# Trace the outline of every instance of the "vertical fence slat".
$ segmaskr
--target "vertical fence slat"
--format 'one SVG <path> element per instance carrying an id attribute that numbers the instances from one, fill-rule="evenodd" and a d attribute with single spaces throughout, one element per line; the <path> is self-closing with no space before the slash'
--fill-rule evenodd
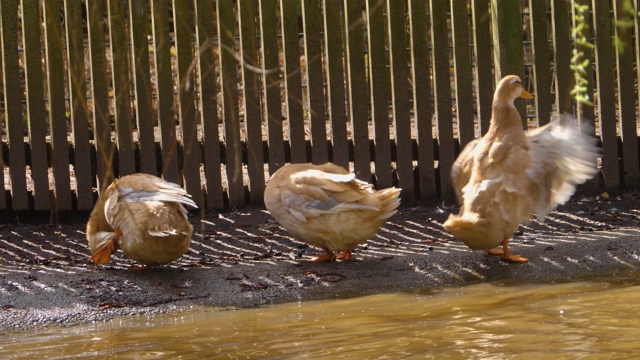
<path id="1" fill-rule="evenodd" d="M 396 155 L 396 167 L 399 185 L 402 189 L 402 198 L 413 200 L 415 196 L 415 190 L 413 172 L 411 129 L 409 106 L 409 75 L 406 30 L 406 12 L 405 3 L 389 1 L 387 5 L 391 74 L 391 90 L 392 108 L 395 131 Z"/>
<path id="2" fill-rule="evenodd" d="M 4 116 L 9 148 L 9 173 L 11 181 L 12 210 L 28 210 L 28 196 L 26 182 L 26 165 L 24 139 L 24 128 L 21 99 L 23 91 L 21 87 L 19 62 L 17 25 L 18 5 L 17 0 L 8 0 L 0 2 L 2 45 L 2 67 L 4 91 Z M 4 181 L 1 185 L 4 193 Z"/>
<path id="3" fill-rule="evenodd" d="M 87 23 L 89 39 L 89 51 L 91 66 L 91 89 L 93 108 L 93 134 L 95 141 L 96 147 L 97 179 L 98 189 L 102 190 L 108 186 L 113 179 L 113 163 L 115 148 L 112 143 L 108 99 L 108 92 L 109 84 L 107 80 L 106 66 L 106 54 L 104 38 L 104 17 L 103 4 L 100 2 L 90 1 L 86 2 L 87 10 Z"/>
<path id="4" fill-rule="evenodd" d="M 171 44 L 167 3 L 165 0 L 151 0 L 151 12 L 153 28 L 153 38 L 154 58 L 156 70 L 156 88 L 158 108 L 158 123 L 161 134 L 162 172 L 164 179 L 171 182 L 182 184 L 182 177 L 180 176 L 178 160 L 178 143 L 176 137 L 175 115 L 173 109 L 173 103 L 174 99 L 170 48 L 171 50 Z"/>
<path id="5" fill-rule="evenodd" d="M 359 179 L 367 182 L 371 182 L 370 150 L 369 146 L 367 89 L 362 85 L 366 83 L 366 78 L 364 61 L 363 2 L 343 0 L 345 12 L 344 21 L 346 32 L 345 61 L 347 65 L 347 86 L 349 98 L 349 114 L 352 125 L 352 137 L 354 152 L 354 162 L 355 174 Z"/>
<path id="6" fill-rule="evenodd" d="M 178 91 L 177 106 L 180 124 L 182 143 L 182 152 L 181 156 L 185 187 L 188 193 L 192 195 L 196 204 L 201 208 L 203 204 L 203 200 L 200 173 L 200 151 L 198 139 L 195 106 L 194 80 L 192 64 L 193 58 L 193 23 L 191 17 L 191 1 L 173 1 L 173 12 L 174 34 L 178 75 Z"/>
<path id="7" fill-rule="evenodd" d="M 238 110 L 237 71 L 237 64 L 235 54 L 235 21 L 233 0 L 217 0 L 216 5 L 218 20 L 218 24 L 220 68 L 220 85 L 223 93 L 222 106 L 222 113 L 224 125 L 226 145 L 226 166 L 228 186 L 229 207 L 233 208 L 243 206 L 245 202 L 244 197 L 242 166 L 242 145 L 240 139 L 240 126 Z"/>
<path id="8" fill-rule="evenodd" d="M 112 65 L 112 78 L 115 103 L 115 118 L 116 142 L 118 149 L 118 174 L 121 176 L 131 174 L 136 172 L 135 157 L 132 134 L 133 130 L 131 115 L 131 105 L 129 79 L 129 71 L 126 34 L 123 11 L 124 2 L 121 0 L 110 0 L 108 3 L 110 46 Z"/>
<path id="9" fill-rule="evenodd" d="M 43 81 L 41 31 L 40 2 L 37 6 L 21 6 L 24 54 L 25 62 L 24 66 L 26 93 L 26 108 L 29 124 L 29 140 L 31 148 L 30 164 L 31 168 L 31 177 L 33 181 L 34 205 L 34 210 L 49 210 L 51 203 L 48 176 L 47 148 L 46 139 L 47 128 L 44 104 L 44 86 Z M 5 192 L 0 190 L 0 205 L 4 204 L 2 198 Z"/>
<path id="10" fill-rule="evenodd" d="M 597 102 L 599 106 L 599 121 L 601 129 L 603 155 L 602 164 L 604 176 L 604 186 L 607 191 L 614 191 L 620 186 L 618 156 L 617 127 L 616 120 L 615 95 L 614 70 L 614 50 L 611 41 L 611 20 L 609 16 L 610 8 L 608 1 L 593 0 L 592 7 L 593 11 L 595 47 L 597 89 Z"/>
<path id="11" fill-rule="evenodd" d="M 630 75 L 633 71 L 632 35 L 633 29 L 623 28 L 622 25 L 614 26 L 616 38 L 619 39 L 624 48 L 616 47 L 617 82 L 618 106 L 620 117 L 622 140 L 623 178 L 625 187 L 629 189 L 634 189 L 637 187 L 639 178 L 638 149 L 638 141 L 637 126 L 636 122 L 635 81 L 634 77 Z M 636 11 L 634 10 L 632 14 L 626 13 L 623 7 L 622 0 L 613 1 L 615 19 L 622 24 L 626 23 L 625 20 L 635 23 Z"/>
<path id="12" fill-rule="evenodd" d="M 116 143 L 118 147 L 118 173 L 120 176 L 136 173 L 136 164 L 135 155 L 133 147 L 133 127 L 131 123 L 131 97 L 129 87 L 129 61 L 127 51 L 127 44 L 125 29 L 124 17 L 122 13 L 124 4 L 121 0 L 112 0 L 107 2 L 109 3 L 109 32 L 112 68 L 111 75 L 113 83 L 113 88 L 115 104 Z"/>
<path id="13" fill-rule="evenodd" d="M 452 125 L 451 90 L 449 67 L 449 56 L 448 51 L 433 51 L 433 76 L 436 116 L 438 120 L 438 138 L 439 142 L 438 155 L 438 167 L 440 183 L 440 193 L 443 200 L 448 201 L 455 201 L 455 196 L 451 182 L 450 174 L 451 168 L 455 160 L 454 142 Z M 447 12 L 447 4 L 443 2 L 435 0 L 430 0 L 430 10 L 432 29 L 431 35 L 432 39 L 432 49 L 448 49 Z"/>
<path id="14" fill-rule="evenodd" d="M 392 186 L 392 176 L 389 129 L 388 84 L 388 71 L 386 67 L 385 39 L 386 37 L 384 11 L 386 7 L 386 0 L 367 0 L 367 9 L 368 50 L 369 68 L 369 84 L 371 107 L 371 115 L 373 123 L 374 137 L 374 159 L 376 183 L 378 188 L 386 188 Z"/>
<path id="15" fill-rule="evenodd" d="M 65 0 L 64 4 L 67 47 L 67 60 L 69 91 L 70 114 L 73 138 L 74 169 L 76 184 L 77 210 L 89 210 L 93 208 L 92 174 L 90 153 L 90 147 L 88 129 L 88 115 L 84 52 L 83 32 L 77 30 L 82 28 L 81 8 L 82 4 L 79 0 Z"/>
<path id="16" fill-rule="evenodd" d="M 594 91 L 594 86 L 593 81 L 594 77 L 593 68 L 593 49 L 587 46 L 578 44 L 574 41 L 574 46 L 576 50 L 583 53 L 581 61 L 588 60 L 590 65 L 585 68 L 583 78 L 591 80 L 586 83 L 586 92 L 584 95 L 589 97 L 589 99 L 593 99 Z M 595 113 L 594 106 L 578 103 L 572 99 L 572 101 L 575 105 L 577 116 L 582 124 L 583 126 L 583 131 L 595 134 L 594 123 Z M 584 19 L 587 24 L 582 30 L 584 37 L 590 41 L 591 41 L 592 37 L 591 31 L 592 25 L 588 15 Z M 589 5 L 590 0 L 576 0 L 576 3 L 583 5 Z M 594 187 L 597 185 L 597 179 L 592 179 L 587 182 L 588 185 Z M 572 15 L 573 27 L 575 28 L 577 25 L 575 21 L 577 13 Z M 571 84 L 575 84 L 575 78 L 572 76 Z"/>
<path id="17" fill-rule="evenodd" d="M 154 125 L 155 115 L 152 110 L 152 97 L 149 56 L 149 44 L 148 40 L 149 30 L 148 4 L 147 1 L 129 1 L 129 14 L 131 45 L 131 54 L 133 83 L 135 98 L 135 115 L 138 137 L 140 172 L 156 175 L 158 174 L 156 155 Z"/>
<path id="18" fill-rule="evenodd" d="M 491 10 L 493 25 L 492 27 L 493 31 L 494 57 L 496 65 L 495 72 L 495 76 L 496 82 L 508 75 L 513 74 L 520 76 L 522 79 L 523 71 L 522 30 L 522 18 L 521 14 L 520 1 L 500 0 L 491 0 Z"/>
<path id="19" fill-rule="evenodd" d="M 5 182 L 5 178 L 4 174 L 5 170 L 5 166 L 7 165 L 4 160 L 4 155 L 3 144 L 0 144 L 0 180 L 3 185 Z M 0 190 L 0 210 L 4 210 L 8 207 L 7 200 L 7 192 L 3 186 Z M 1 76 L 0 79 L 2 78 Z"/>
<path id="20" fill-rule="evenodd" d="M 496 83 L 505 76 L 513 74 L 519 76 L 524 83 L 524 66 L 522 36 L 522 23 L 521 6 L 520 1 L 502 0 L 492 0 L 492 15 L 493 27 L 494 59 L 497 66 L 494 70 L 495 78 Z M 527 115 L 524 101 L 516 101 L 515 105 L 519 112 L 523 123 L 523 127 L 527 129 Z"/>
<path id="21" fill-rule="evenodd" d="M 331 121 L 332 145 L 332 161 L 338 165 L 348 168 L 349 157 L 348 156 L 348 143 L 346 121 L 345 96 L 342 42 L 343 37 L 342 30 L 342 24 L 340 12 L 340 5 L 339 1 L 324 0 L 324 18 L 326 63 L 327 79 L 326 78 L 327 86 L 326 90 L 328 99 L 328 110 Z"/>
<path id="22" fill-rule="evenodd" d="M 208 1 L 197 1 L 195 7 L 197 25 L 196 29 L 199 48 L 198 57 L 198 76 L 200 87 L 200 121 L 203 131 L 203 153 L 207 209 L 220 209 L 224 207 L 224 203 L 222 187 L 220 143 L 218 126 L 219 118 L 217 108 L 217 99 L 215 83 L 216 79 L 214 41 L 215 32 L 214 24 L 210 19 L 214 19 L 213 4 Z"/>
<path id="23" fill-rule="evenodd" d="M 69 144 L 67 138 L 67 117 L 65 113 L 64 66 L 62 55 L 63 51 L 63 38 L 60 21 L 60 2 L 56 0 L 49 0 L 44 2 L 45 35 L 45 47 L 47 70 L 50 133 L 51 137 L 53 175 L 55 180 L 55 188 L 56 208 L 60 211 L 71 210 L 72 204 L 70 185 L 69 158 Z"/>
<path id="24" fill-rule="evenodd" d="M 570 42 L 571 38 L 570 31 L 571 24 L 569 2 L 565 0 L 551 0 L 552 18 L 552 25 L 554 42 L 555 88 L 555 100 L 556 106 L 559 112 L 572 112 L 573 102 L 570 93 L 573 86 L 573 73 L 570 68 L 571 52 L 571 47 Z"/>
<path id="25" fill-rule="evenodd" d="M 636 21 L 634 31 L 635 44 L 635 49 L 636 77 L 637 80 L 640 84 L 640 25 Z M 634 0 L 634 8 L 636 12 L 640 11 L 640 0 Z M 637 93 L 637 97 L 636 101 L 640 102 L 640 89 Z"/>
<path id="26" fill-rule="evenodd" d="M 544 125 L 550 122 L 551 102 L 551 95 L 550 91 L 552 71 L 550 61 L 550 47 L 548 39 L 548 19 L 547 17 L 548 5 L 547 1 L 541 1 L 529 0 L 531 28 L 532 49 L 535 95 L 534 99 L 537 119 L 539 125 Z"/>
<path id="27" fill-rule="evenodd" d="M 258 88 L 259 82 L 258 75 L 254 69 L 259 68 L 256 43 L 256 6 L 254 0 L 242 0 L 238 2 L 240 18 L 241 56 L 244 62 L 242 69 L 244 119 L 246 130 L 247 156 L 247 167 L 249 178 L 251 204 L 257 205 L 263 202 L 264 187 L 265 183 L 263 164 L 264 160 L 262 138 L 262 119 L 260 105 L 260 92 Z"/>
<path id="28" fill-rule="evenodd" d="M 576 111 L 576 115 L 580 122 L 582 130 L 585 134 L 589 134 L 595 136 L 595 108 L 591 105 L 579 103 L 572 101 L 575 105 Z M 575 49 L 583 53 L 582 60 L 589 60 L 589 65 L 583 70 L 585 71 L 584 78 L 589 80 L 586 85 L 586 92 L 584 95 L 590 99 L 594 99 L 594 72 L 592 64 L 594 63 L 593 49 L 585 45 L 575 44 Z M 582 189 L 595 192 L 599 187 L 600 178 L 596 177 L 589 180 L 582 185 Z M 585 38 L 592 43 L 592 23 L 590 17 L 586 15 L 585 20 L 587 26 L 582 29 Z M 577 4 L 588 5 L 591 0 L 577 0 Z M 572 16 L 575 28 L 576 17 Z M 593 166 L 597 167 L 595 160 Z M 571 80 L 575 82 L 574 78 Z"/>
<path id="29" fill-rule="evenodd" d="M 304 28 L 304 42 L 306 66 L 305 67 L 307 83 L 307 103 L 305 106 L 309 111 L 312 153 L 312 163 L 321 164 L 328 161 L 328 154 L 325 113 L 324 104 L 324 88 L 322 72 L 323 63 L 322 54 L 322 14 L 319 1 L 315 0 L 302 0 L 302 12 Z"/>
<path id="30" fill-rule="evenodd" d="M 280 0 L 282 38 L 284 58 L 284 70 L 285 100 L 287 112 L 287 118 L 289 122 L 290 154 L 291 162 L 298 163 L 303 163 L 307 161 L 304 122 L 304 116 L 302 102 L 302 94 L 299 40 L 298 16 L 297 12 L 298 6 L 298 0 Z"/>
<path id="31" fill-rule="evenodd" d="M 260 15 L 261 35 L 262 66 L 263 74 L 261 78 L 263 86 L 263 96 L 262 101 L 266 110 L 263 112 L 264 120 L 267 124 L 268 157 L 269 167 L 269 173 L 272 174 L 284 164 L 285 160 L 283 137 L 282 110 L 281 106 L 279 53 L 277 37 L 278 26 L 277 19 L 277 11 L 276 0 L 264 0 L 258 2 Z"/>
<path id="32" fill-rule="evenodd" d="M 488 130 L 491 118 L 494 87 L 492 52 L 492 40 L 490 28 L 491 22 L 491 17 L 489 11 L 489 0 L 472 0 L 472 10 L 474 46 L 475 70 L 475 91 L 480 123 L 480 134 L 485 134 Z"/>
<path id="33" fill-rule="evenodd" d="M 473 82 L 471 62 L 468 8 L 467 1 L 451 0 L 450 4 L 451 8 L 451 13 L 452 35 L 454 50 L 455 88 L 457 109 L 458 135 L 461 149 L 469 142 L 475 138 L 473 102 Z"/>
<path id="34" fill-rule="evenodd" d="M 432 124 L 432 110 L 430 82 L 430 74 L 427 23 L 427 5 L 425 0 L 409 0 L 409 13 L 411 37 L 411 43 L 413 95 L 414 102 L 413 107 L 417 128 L 418 158 L 418 172 L 419 178 L 418 185 L 420 198 L 422 203 L 430 202 L 436 199 L 437 195 L 434 165 Z"/>

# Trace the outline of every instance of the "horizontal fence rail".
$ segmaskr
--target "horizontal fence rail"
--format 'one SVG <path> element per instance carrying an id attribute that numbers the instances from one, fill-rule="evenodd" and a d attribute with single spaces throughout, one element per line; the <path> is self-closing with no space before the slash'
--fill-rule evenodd
<path id="1" fill-rule="evenodd" d="M 568 0 L 503 1 L 499 0 L 237 0 L 194 1 L 183 0 L 33 1 L 1 0 L 0 5 L 1 115 L 2 125 L 0 209 L 62 212 L 91 210 L 99 190 L 116 177 L 138 172 L 150 173 L 183 185 L 202 209 L 222 209 L 261 204 L 266 179 L 287 162 L 334 162 L 355 172 L 358 178 L 380 187 L 400 186 L 405 203 L 455 202 L 449 172 L 460 149 L 488 130 L 494 85 L 505 74 L 518 74 L 536 99 L 518 104 L 526 129 L 546 124 L 556 111 L 574 112 L 601 141 L 600 177 L 591 183 L 592 190 L 613 192 L 637 188 L 640 177 L 638 146 L 638 75 L 639 71 L 638 0 L 573 1 L 589 7 L 582 12 Z M 587 81 L 582 92 L 595 106 L 577 104 L 573 98 L 575 58 L 589 61 L 580 74 Z M 593 48 L 577 40 L 581 35 Z"/>

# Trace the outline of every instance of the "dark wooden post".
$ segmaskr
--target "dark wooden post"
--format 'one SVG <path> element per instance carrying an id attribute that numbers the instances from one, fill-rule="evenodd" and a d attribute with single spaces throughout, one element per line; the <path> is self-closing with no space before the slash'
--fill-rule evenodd
<path id="1" fill-rule="evenodd" d="M 494 70 L 496 83 L 505 76 L 510 75 L 517 75 L 523 80 L 524 69 L 522 35 L 523 30 L 522 25 L 521 2 L 512 0 L 492 0 L 491 5 L 494 52 L 494 60 L 496 64 Z M 520 113 L 523 123 L 523 125 L 526 129 L 526 109 L 524 101 L 516 101 L 516 107 Z"/>

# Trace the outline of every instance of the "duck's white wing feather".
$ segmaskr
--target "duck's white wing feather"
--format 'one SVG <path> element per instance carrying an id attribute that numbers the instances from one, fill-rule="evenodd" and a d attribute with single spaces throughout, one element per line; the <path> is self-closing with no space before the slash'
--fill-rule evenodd
<path id="1" fill-rule="evenodd" d="M 574 193 L 577 185 L 582 183 L 591 178 L 597 173 L 596 160 L 600 153 L 600 149 L 596 145 L 596 139 L 591 136 L 581 133 L 579 125 L 571 115 L 562 115 L 557 119 L 542 127 L 526 132 L 530 148 L 531 165 L 527 169 L 527 174 L 540 188 L 540 195 L 535 204 L 535 211 L 538 218 L 543 218 L 558 205 L 566 202 Z"/>
<path id="2" fill-rule="evenodd" d="M 121 200 L 127 202 L 139 202 L 158 201 L 177 202 L 197 208 L 195 203 L 184 189 L 177 184 L 165 181 L 159 178 L 141 177 L 139 182 L 134 182 L 118 183 L 118 192 Z"/>
<path id="3" fill-rule="evenodd" d="M 130 203 L 137 202 L 170 202 L 188 205 L 197 208 L 197 206 L 188 193 L 183 188 L 178 185 L 150 175 L 142 174 L 134 174 L 116 180 L 107 190 L 111 192 L 105 203 L 104 210 L 107 221 L 113 227 L 113 219 L 117 210 L 117 206 L 118 202 L 126 202 Z M 183 214 L 186 218 L 186 209 Z"/>
<path id="4" fill-rule="evenodd" d="M 451 178 L 458 202 L 461 206 L 463 203 L 463 190 L 469 183 L 469 182 L 474 164 L 474 151 L 480 143 L 481 139 L 477 139 L 468 143 L 456 159 L 451 170 Z"/>
<path id="5" fill-rule="evenodd" d="M 380 210 L 374 206 L 361 204 L 356 202 L 364 197 L 363 192 L 372 192 L 372 186 L 356 179 L 354 174 L 339 174 L 329 173 L 317 170 L 308 170 L 294 174 L 291 178 L 291 184 L 281 189 L 281 199 L 287 210 L 300 221 L 305 222 L 310 218 L 328 214 L 333 214 L 345 211 L 364 210 Z"/>

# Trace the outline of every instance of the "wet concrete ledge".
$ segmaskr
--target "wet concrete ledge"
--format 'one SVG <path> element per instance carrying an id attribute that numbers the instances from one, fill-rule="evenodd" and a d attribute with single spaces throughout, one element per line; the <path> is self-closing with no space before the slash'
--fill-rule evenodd
<path id="1" fill-rule="evenodd" d="M 356 248 L 353 261 L 312 264 L 307 260 L 318 251 L 292 238 L 262 209 L 195 215 L 193 221 L 196 229 L 191 248 L 185 256 L 171 265 L 142 271 L 126 270 L 133 264 L 120 252 L 108 266 L 96 267 L 89 260 L 89 251 L 84 234 L 84 222 L 64 225 L 4 224 L 0 230 L 0 330 L 5 331 L 43 326 L 66 325 L 105 320 L 128 315 L 148 315 L 189 310 L 201 306 L 232 309 L 295 301 L 351 297 L 384 292 L 413 291 L 486 282 L 502 282 L 505 287 L 530 282 L 564 282 L 586 277 L 640 269 L 639 196 L 634 192 L 606 202 L 595 198 L 578 198 L 549 216 L 545 222 L 526 225 L 511 242 L 513 251 L 531 259 L 527 264 L 508 263 L 479 251 L 473 251 L 444 232 L 441 225 L 452 209 L 439 208 L 405 207 L 384 226 L 376 237 Z"/>

